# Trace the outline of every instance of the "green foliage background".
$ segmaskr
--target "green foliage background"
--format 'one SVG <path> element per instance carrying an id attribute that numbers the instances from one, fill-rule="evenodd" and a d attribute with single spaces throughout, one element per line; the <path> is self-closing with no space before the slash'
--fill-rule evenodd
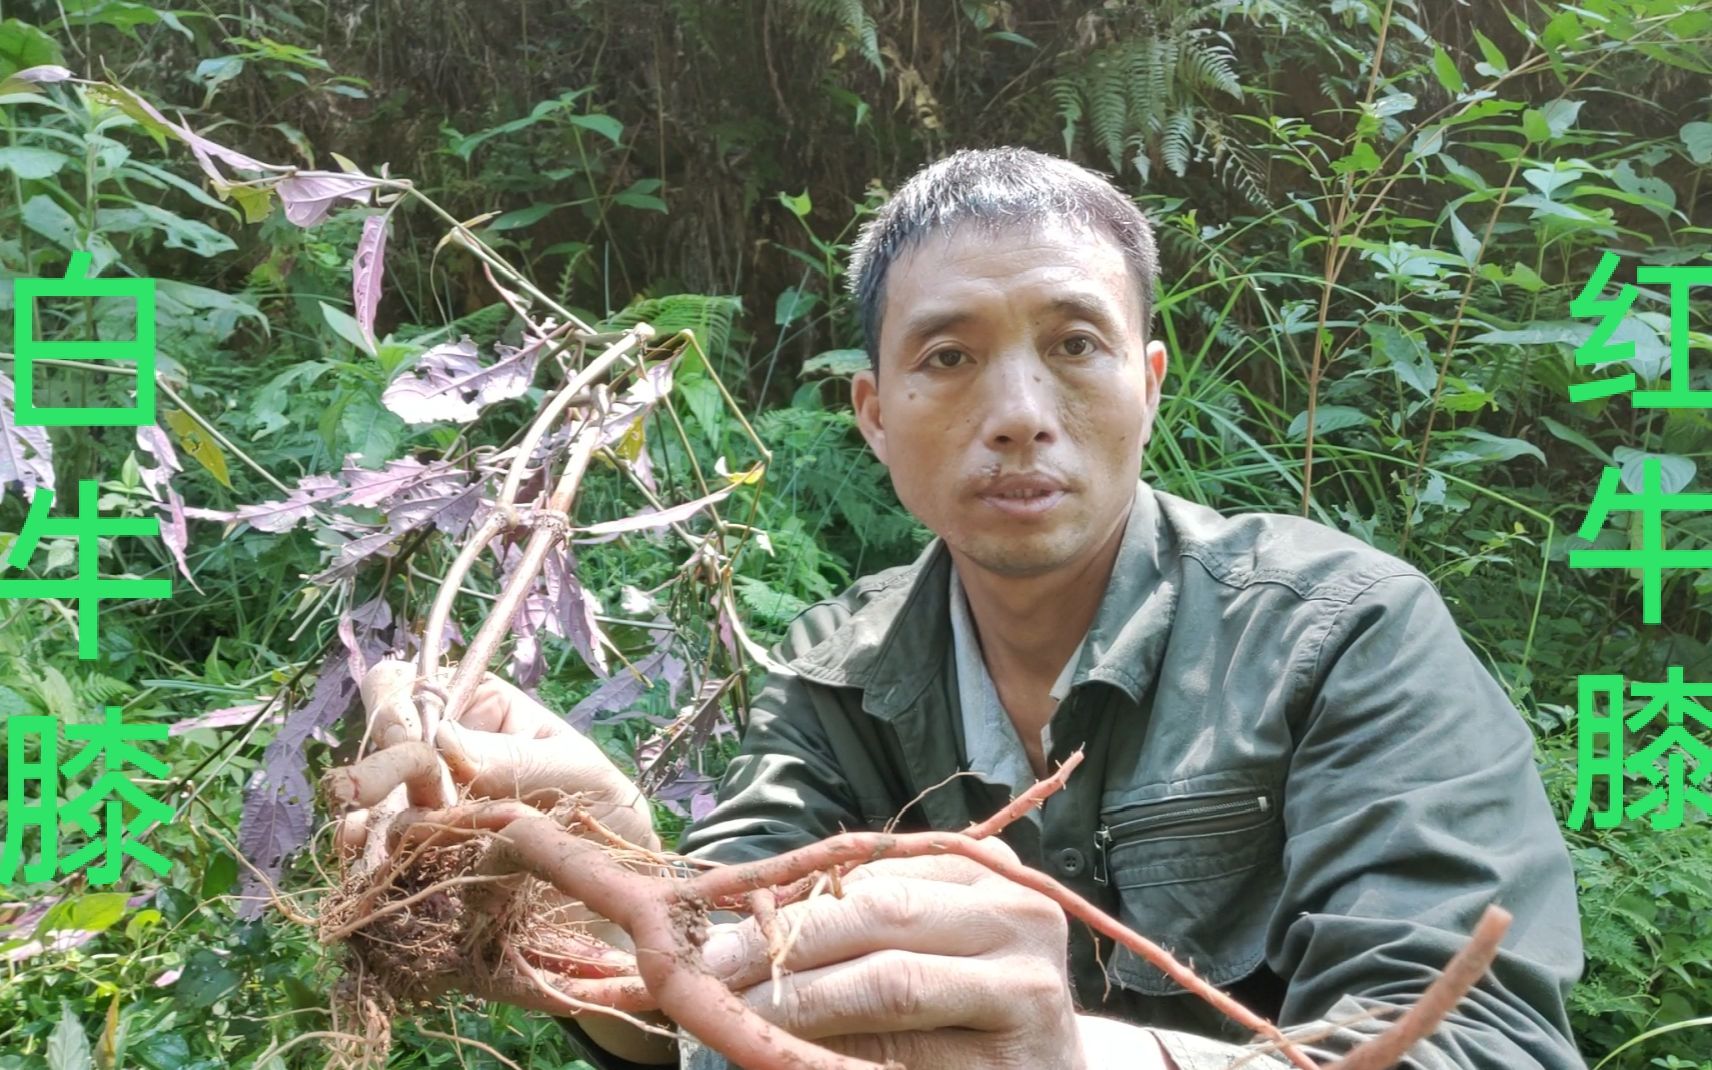
<path id="1" fill-rule="evenodd" d="M 775 639 L 796 610 L 864 573 L 911 558 L 927 534 L 900 508 L 848 416 L 846 381 L 863 356 L 840 269 L 857 224 L 917 165 L 962 145 L 1027 143 L 1114 173 L 1156 220 L 1164 266 L 1157 328 L 1173 355 L 1148 473 L 1158 487 L 1225 509 L 1302 512 L 1415 562 L 1436 580 L 1469 639 L 1537 731 L 1539 764 L 1560 814 L 1575 793 L 1577 673 L 1712 679 L 1712 571 L 1669 573 L 1661 625 L 1642 625 L 1637 578 L 1565 564 L 1602 467 L 1656 454 L 1691 490 L 1707 490 L 1712 424 L 1704 411 L 1635 409 L 1622 396 L 1571 405 L 1575 344 L 1591 327 L 1568 308 L 1604 249 L 1622 253 L 1621 280 L 1639 264 L 1707 263 L 1712 247 L 1712 3 L 1669 0 L 1451 4 L 1404 0 L 957 0 L 573 0 L 489 0 L 480 10 L 422 0 L 302 0 L 162 7 L 115 0 L 0 5 L 0 75 L 48 62 L 131 87 L 211 136 L 265 159 L 336 168 L 332 154 L 412 180 L 588 320 L 693 325 L 774 455 L 757 519 L 775 552 L 743 557 L 735 585 L 758 639 Z M 345 307 L 361 209 L 347 207 L 308 231 L 214 195 L 180 146 L 158 144 L 100 99 L 57 89 L 0 98 L 0 279 L 62 272 L 70 249 L 91 248 L 107 271 L 163 279 L 162 368 L 194 422 L 180 438 L 187 501 L 220 510 L 277 496 L 267 482 L 448 446 L 448 430 L 405 426 L 378 403 L 396 361 L 360 354 L 320 306 Z M 58 921 L 102 934 L 77 948 L 22 957 L 0 977 L 0 1068 L 319 1066 L 316 1044 L 278 1048 L 326 1025 L 332 961 L 304 928 L 276 914 L 240 924 L 231 912 L 241 791 L 276 723 L 176 735 L 167 757 L 198 788 L 150 842 L 178 864 L 142 907 L 74 887 L 14 885 L 10 896 L 65 896 Z M 336 613 L 303 578 L 323 561 L 314 531 L 275 534 L 192 522 L 188 559 L 200 590 L 103 609 L 103 659 L 81 664 L 68 618 L 44 603 L 0 603 L 0 714 L 43 709 L 75 722 L 112 700 L 132 719 L 177 720 L 291 686 L 329 647 Z M 1572 1000 L 1582 1051 L 1614 1068 L 1712 1066 L 1712 824 L 1695 812 L 1681 830 L 1571 831 L 1589 963 Z M 438 246 L 442 224 L 418 212 L 395 223 L 380 323 L 398 339 L 499 337 L 510 319 L 468 254 Z M 569 1044 L 541 1016 L 472 1007 L 423 1017 L 421 1027 L 480 1040 L 525 1066 L 577 1066 Z M 55 434 L 60 482 L 99 475 L 107 511 L 151 516 L 127 433 Z M 584 560 L 584 579 L 605 598 L 668 578 L 675 562 L 660 545 Z M 489 1054 L 400 1024 L 392 1065 L 501 1065 Z M 684 396 L 700 464 L 739 449 L 705 379 Z M 174 563 L 156 542 L 104 546 L 103 573 L 169 576 Z M 1694 385 L 1712 388 L 1712 293 L 1696 293 L 1689 318 Z M 1638 362 L 1657 366 L 1667 326 L 1666 294 L 1647 290 L 1637 304 Z M 593 679 L 555 645 L 545 698 L 569 706 Z M 1669 546 L 1707 548 L 1712 518 L 1679 514 L 1664 526 Z M 601 728 L 601 741 L 628 763 L 643 740 L 635 721 Z M 539 390 L 482 425 L 495 443 L 520 426 Z M 312 861 L 298 860 L 289 890 L 321 886 Z M 61 309 L 61 332 L 87 331 L 92 310 Z M 17 532 L 23 506 L 0 498 L 0 531 Z M 1640 531 L 1613 526 L 1596 545 L 1628 546 Z M 422 574 L 444 570 L 445 547 L 427 548 Z M 116 387 L 79 379 L 85 397 Z"/>

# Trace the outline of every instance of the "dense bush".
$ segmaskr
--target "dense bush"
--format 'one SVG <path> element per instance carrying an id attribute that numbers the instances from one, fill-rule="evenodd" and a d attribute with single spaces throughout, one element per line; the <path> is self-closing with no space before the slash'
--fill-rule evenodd
<path id="1" fill-rule="evenodd" d="M 49 601 L 0 602 L 0 712 L 48 711 L 75 723 L 111 701 L 131 719 L 187 723 L 167 748 L 178 817 L 151 836 L 176 869 L 117 893 L 42 883 L 8 889 L 21 902 L 62 902 L 50 922 L 94 937 L 70 947 L 32 947 L 35 923 L 0 934 L 11 967 L 0 993 L 0 1067 L 106 1066 L 312 1065 L 313 1043 L 258 1058 L 326 1025 L 332 963 L 301 926 L 231 898 L 257 885 L 236 847 L 258 820 L 254 774 L 286 749 L 310 779 L 356 741 L 339 708 L 283 749 L 278 740 L 317 701 L 313 683 L 345 663 L 340 623 L 418 623 L 456 546 L 425 533 L 331 576 L 345 545 L 380 521 L 356 508 L 274 524 L 208 519 L 290 496 L 308 478 L 473 455 L 508 442 L 552 381 L 493 400 L 478 423 L 405 421 L 385 393 L 438 344 L 519 345 L 518 324 L 467 245 L 441 240 L 458 220 L 556 304 L 593 324 L 694 329 L 702 351 L 678 365 L 673 396 L 632 443 L 673 491 L 755 462 L 738 410 L 772 453 L 765 480 L 729 516 L 767 534 L 735 556 L 729 592 L 763 644 L 805 604 L 915 553 L 925 538 L 854 431 L 844 384 L 864 359 L 841 271 L 849 240 L 863 217 L 918 164 L 962 144 L 1030 143 L 1112 172 L 1152 213 L 1166 266 L 1157 327 L 1174 362 L 1148 464 L 1155 485 L 1220 508 L 1301 512 L 1409 559 L 1435 578 L 1470 641 L 1537 730 L 1539 764 L 1560 814 L 1576 792 L 1576 675 L 1712 679 L 1712 569 L 1667 573 L 1659 625 L 1642 624 L 1637 578 L 1566 563 L 1602 468 L 1657 457 L 1676 484 L 1704 491 L 1712 428 L 1705 411 L 1640 409 L 1621 396 L 1571 403 L 1576 348 L 1594 325 L 1569 307 L 1606 249 L 1621 253 L 1620 281 L 1642 264 L 1707 263 L 1712 223 L 1702 190 L 1712 172 L 1712 4 L 1687 0 L 1597 0 L 1571 5 L 1259 0 L 969 0 L 937 5 L 821 0 L 492 1 L 478 21 L 427 0 L 152 7 L 118 0 L 9 4 L 0 23 L 0 78 L 47 63 L 135 92 L 214 140 L 271 162 L 408 177 L 448 218 L 413 203 L 394 212 L 375 340 L 352 304 L 351 261 L 378 207 L 341 200 L 313 227 L 251 190 L 217 187 L 125 90 L 68 83 L 0 85 L 0 279 L 63 274 L 72 250 L 89 249 L 102 273 L 161 279 L 161 426 L 183 469 L 120 428 L 51 435 L 57 486 L 98 477 L 109 515 L 167 516 L 168 538 L 105 544 L 102 573 L 177 578 L 173 600 L 105 606 L 100 660 L 79 662 L 69 611 Z M 1712 1066 L 1712 823 L 1694 811 L 1682 829 L 1571 830 L 1588 959 L 1572 1008 L 1583 1051 L 1615 1068 Z M 657 651 L 648 623 L 677 626 L 693 686 L 739 671 L 722 716 L 740 718 L 745 681 L 708 604 L 675 595 L 680 552 L 663 539 L 629 538 L 582 551 L 579 571 L 627 655 Z M 730 726 L 674 722 L 696 693 L 663 681 L 596 722 L 597 739 L 663 782 L 661 822 L 673 829 L 705 802 Z M 399 1065 L 495 1060 L 443 1034 L 477 1040 L 526 1065 L 569 1065 L 575 1054 L 539 1015 L 465 1010 L 402 1027 Z M 542 698 L 569 710 L 600 684 L 566 639 L 542 632 Z M 1668 294 L 1645 288 L 1629 321 L 1636 370 L 1656 380 L 1668 357 Z M 55 306 L 49 337 L 114 330 L 104 304 Z M 0 531 L 17 533 L 40 462 L 7 476 Z M 1689 313 L 1695 384 L 1708 387 L 1708 296 L 1700 290 Z M 1679 513 L 1664 523 L 1668 546 L 1712 545 L 1712 518 Z M 305 853 L 285 867 L 283 885 L 308 910 L 324 880 Z M 124 400 L 116 377 L 62 369 L 84 403 Z M 633 490 L 603 471 L 584 507 L 616 516 Z M 1597 545 L 1626 546 L 1640 533 L 1611 526 Z"/>

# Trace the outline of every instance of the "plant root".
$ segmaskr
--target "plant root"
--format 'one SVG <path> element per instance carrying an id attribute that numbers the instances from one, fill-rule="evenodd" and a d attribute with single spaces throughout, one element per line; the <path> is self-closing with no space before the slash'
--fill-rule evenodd
<path id="1" fill-rule="evenodd" d="M 759 1070 L 903 1070 L 831 1052 L 770 1024 L 706 968 L 701 954 L 712 910 L 735 910 L 755 917 L 765 935 L 767 965 L 777 980 L 793 937 L 778 925 L 777 908 L 834 886 L 851 868 L 881 859 L 956 854 L 1052 899 L 1072 918 L 1141 956 L 1281 1053 L 1299 1070 L 1322 1070 L 1293 1040 L 1147 940 L 1045 874 L 1015 862 L 1006 850 L 984 841 L 1059 789 L 1081 758 L 1079 754 L 990 819 L 961 832 L 847 833 L 762 861 L 696 870 L 627 843 L 589 814 L 578 797 L 564 794 L 547 812 L 517 800 L 490 800 L 444 810 L 408 806 L 371 834 L 391 845 L 384 865 L 356 867 L 327 902 L 317 925 L 322 941 L 344 943 L 357 963 L 338 993 L 335 1021 L 348 1036 L 366 1038 L 362 1046 L 342 1039 L 333 1065 L 365 1070 L 377 1049 L 383 1062 L 392 1011 L 458 990 L 563 1015 L 606 1012 L 658 1033 L 634 1015 L 657 1010 L 738 1066 Z M 1436 1027 L 1487 971 L 1511 918 L 1491 906 L 1465 946 L 1418 1002 L 1384 1032 L 1325 1070 L 1386 1070 Z M 633 951 L 594 937 L 586 920 L 591 914 L 615 924 L 635 942 Z"/>

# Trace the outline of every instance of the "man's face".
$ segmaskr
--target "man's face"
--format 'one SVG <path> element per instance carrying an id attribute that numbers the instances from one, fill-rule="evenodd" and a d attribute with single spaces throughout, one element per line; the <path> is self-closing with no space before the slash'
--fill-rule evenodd
<path id="1" fill-rule="evenodd" d="M 1102 233 L 1054 223 L 987 233 L 969 225 L 930 234 L 891 265 L 886 280 L 877 377 L 861 372 L 854 381 L 853 399 L 862 433 L 890 474 L 901 503 L 961 556 L 998 575 L 1041 575 L 1083 561 L 1108 539 L 1129 508 L 1157 404 L 1167 356 L 1162 342 L 1145 343 L 1139 285 L 1116 243 Z"/>

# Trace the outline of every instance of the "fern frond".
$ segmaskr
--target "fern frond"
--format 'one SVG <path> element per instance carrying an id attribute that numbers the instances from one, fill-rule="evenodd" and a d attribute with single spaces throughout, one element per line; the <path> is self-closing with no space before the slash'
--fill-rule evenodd
<path id="1" fill-rule="evenodd" d="M 1090 130 L 1107 152 L 1114 168 L 1121 170 L 1125 129 L 1130 103 L 1125 83 L 1126 69 L 1111 56 L 1096 62 L 1090 72 L 1086 89 Z"/>
<path id="2" fill-rule="evenodd" d="M 1234 58 L 1227 46 L 1216 43 L 1205 43 L 1197 39 L 1191 42 L 1185 54 L 1185 77 L 1189 83 L 1199 88 L 1220 91 L 1238 100 L 1243 99 L 1243 90 L 1235 68 Z"/>
<path id="3" fill-rule="evenodd" d="M 1065 77 L 1051 79 L 1047 87 L 1058 116 L 1063 122 L 1063 133 L 1066 157 L 1072 154 L 1077 125 L 1083 117 L 1082 90 L 1073 80 Z"/>
<path id="4" fill-rule="evenodd" d="M 676 294 L 638 300 L 598 326 L 600 331 L 621 331 L 645 321 L 655 328 L 657 340 L 687 328 L 693 330 L 704 349 L 711 355 L 723 351 L 729 343 L 733 318 L 742 310 L 741 298 L 734 295 Z"/>
<path id="5" fill-rule="evenodd" d="M 1161 158 L 1169 169 L 1180 178 L 1185 175 L 1190 159 L 1195 122 L 1191 106 L 1184 105 L 1171 115 L 1166 124 L 1161 143 Z"/>
<path id="6" fill-rule="evenodd" d="M 855 41 L 859 52 L 878 70 L 883 73 L 884 67 L 879 45 L 877 24 L 865 8 L 864 0 L 796 0 L 797 5 L 810 20 L 834 24 Z"/>

